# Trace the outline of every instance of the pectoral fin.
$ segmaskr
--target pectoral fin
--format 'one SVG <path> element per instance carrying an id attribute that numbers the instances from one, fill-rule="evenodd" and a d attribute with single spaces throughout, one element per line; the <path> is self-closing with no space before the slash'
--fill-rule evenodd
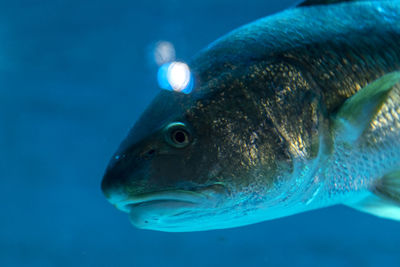
<path id="1" fill-rule="evenodd" d="M 367 85 L 367 86 L 361 89 L 354 95 L 348 99 L 346 101 L 342 106 L 334 117 L 334 128 L 336 140 L 345 142 L 352 143 L 358 139 L 369 125 L 376 115 L 387 98 L 388 95 L 394 86 L 395 85 L 400 82 L 400 72 L 392 72 Z"/>
<path id="2" fill-rule="evenodd" d="M 376 216 L 400 221 L 400 170 L 389 173 L 378 181 L 374 187 L 371 192 L 372 194 L 359 202 L 349 205 L 350 206 L 358 210 L 372 214 Z"/>

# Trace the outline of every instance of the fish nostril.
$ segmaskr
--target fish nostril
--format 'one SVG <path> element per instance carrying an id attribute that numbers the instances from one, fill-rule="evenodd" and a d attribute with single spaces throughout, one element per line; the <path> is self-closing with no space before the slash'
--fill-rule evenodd
<path id="1" fill-rule="evenodd" d="M 150 149 L 148 150 L 142 154 L 143 156 L 143 158 L 147 159 L 152 157 L 156 154 L 156 150 L 154 149 Z"/>

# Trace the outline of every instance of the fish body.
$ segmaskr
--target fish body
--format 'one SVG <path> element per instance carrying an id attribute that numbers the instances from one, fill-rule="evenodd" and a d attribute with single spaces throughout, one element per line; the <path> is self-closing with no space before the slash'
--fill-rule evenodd
<path id="1" fill-rule="evenodd" d="M 338 204 L 344 204 L 386 218 L 400 220 L 400 171 L 400 61 L 400 1 L 351 1 L 340 3 L 312 5 L 305 4 L 259 20 L 235 30 L 211 44 L 194 58 L 190 64 L 194 79 L 194 90 L 190 94 L 162 91 L 137 122 L 112 159 L 102 182 L 102 189 L 109 201 L 122 211 L 128 212 L 132 223 L 139 228 L 167 231 L 194 231 L 235 227 Z"/>

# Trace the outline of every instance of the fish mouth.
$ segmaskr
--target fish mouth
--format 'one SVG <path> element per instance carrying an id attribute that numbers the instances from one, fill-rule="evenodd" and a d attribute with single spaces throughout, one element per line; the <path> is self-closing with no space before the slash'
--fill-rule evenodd
<path id="1" fill-rule="evenodd" d="M 153 205 L 159 205 L 163 203 L 167 205 L 168 204 L 193 204 L 193 205 L 201 203 L 207 200 L 207 196 L 201 193 L 193 191 L 181 190 L 171 190 L 167 191 L 164 191 L 134 195 L 130 196 L 126 199 L 118 202 L 113 205 L 120 210 L 127 213 L 131 213 L 133 208 L 142 207 L 150 207 Z"/>
<path id="2" fill-rule="evenodd" d="M 215 209 L 221 202 L 224 198 L 226 191 L 224 186 L 219 184 L 201 187 L 195 190 L 172 190 L 130 195 L 124 199 L 120 196 L 108 200 L 118 209 L 129 214 L 130 221 L 135 227 L 143 229 L 162 230 L 171 229 L 175 228 L 179 225 L 184 225 L 195 218 L 199 218 L 204 211 L 209 211 Z"/>

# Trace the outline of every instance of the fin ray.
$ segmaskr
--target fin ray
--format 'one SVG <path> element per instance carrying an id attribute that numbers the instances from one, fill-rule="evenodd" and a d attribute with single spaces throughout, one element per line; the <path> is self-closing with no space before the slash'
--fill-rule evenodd
<path id="1" fill-rule="evenodd" d="M 379 179 L 371 192 L 371 195 L 356 203 L 351 204 L 349 206 L 354 208 L 363 212 L 369 213 L 379 217 L 400 221 L 400 170 L 396 170 L 387 174 L 383 178 Z"/>
<path id="2" fill-rule="evenodd" d="M 388 200 L 380 198 L 374 195 L 372 195 L 355 204 L 347 205 L 357 210 L 374 215 L 378 217 L 400 221 L 400 206 Z"/>
<path id="3" fill-rule="evenodd" d="M 396 71 L 385 75 L 369 84 L 365 87 L 361 89 L 351 97 L 345 101 L 333 119 L 336 138 L 336 140 L 352 143 L 358 139 L 367 128 L 375 117 L 390 92 L 396 84 L 400 82 L 400 72 Z"/>

